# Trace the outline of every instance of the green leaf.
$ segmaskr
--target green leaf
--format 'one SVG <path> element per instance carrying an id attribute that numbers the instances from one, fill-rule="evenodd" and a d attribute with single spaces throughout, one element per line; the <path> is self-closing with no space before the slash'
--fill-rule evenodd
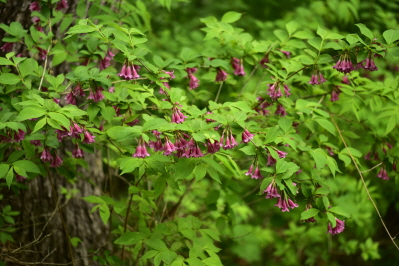
<path id="1" fill-rule="evenodd" d="M 363 35 L 367 37 L 371 40 L 375 39 L 374 38 L 374 36 L 370 29 L 367 28 L 364 24 L 360 23 L 356 24 L 355 24 L 360 30 Z"/>
<path id="2" fill-rule="evenodd" d="M 384 135 L 388 135 L 396 126 L 397 119 L 396 116 L 390 116 L 390 118 L 388 120 L 386 129 Z"/>
<path id="3" fill-rule="evenodd" d="M 88 107 L 87 112 L 89 119 L 89 121 L 91 121 L 96 117 L 98 112 L 99 112 L 100 109 L 101 108 L 95 105 L 91 104 Z"/>
<path id="4" fill-rule="evenodd" d="M 123 141 L 132 139 L 135 137 L 139 137 L 142 132 L 142 127 L 138 126 L 128 127 L 119 126 L 115 126 L 107 130 L 107 135 L 112 138 L 120 142 Z"/>
<path id="5" fill-rule="evenodd" d="M 230 12 L 225 13 L 222 18 L 221 21 L 225 23 L 232 23 L 237 21 L 241 18 L 242 14 L 237 12 L 232 11 L 228 11 Z"/>
<path id="6" fill-rule="evenodd" d="M 158 129 L 163 126 L 169 124 L 169 122 L 164 119 L 160 118 L 155 118 L 151 120 L 145 122 L 143 126 L 143 132 L 152 130 L 157 129 Z"/>
<path id="7" fill-rule="evenodd" d="M 86 201 L 90 203 L 94 203 L 103 204 L 105 203 L 104 200 L 99 197 L 92 195 L 85 197 L 82 198 Z"/>
<path id="8" fill-rule="evenodd" d="M 205 177 L 207 170 L 207 165 L 205 164 L 200 164 L 196 166 L 194 170 L 194 173 L 196 181 L 198 181 Z"/>
<path id="9" fill-rule="evenodd" d="M 278 160 L 277 164 L 276 165 L 276 174 L 278 174 L 286 172 L 288 168 L 288 163 L 284 160 Z"/>
<path id="10" fill-rule="evenodd" d="M 268 132 L 267 133 L 265 138 L 265 142 L 263 143 L 267 144 L 272 142 L 276 139 L 278 135 L 280 130 L 279 128 L 280 127 L 276 125 L 276 126 L 269 128 Z"/>
<path id="11" fill-rule="evenodd" d="M 128 232 L 123 234 L 113 243 L 117 244 L 122 245 L 134 245 L 145 238 L 144 234 L 139 232 Z"/>
<path id="12" fill-rule="evenodd" d="M 49 112 L 48 115 L 54 120 L 58 122 L 65 128 L 68 130 L 69 130 L 70 126 L 70 120 L 67 118 L 62 114 L 53 112 Z"/>
<path id="13" fill-rule="evenodd" d="M 155 198 L 158 198 L 163 192 L 166 186 L 166 180 L 163 176 L 159 176 L 161 177 L 158 177 L 154 184 L 154 192 Z"/>
<path id="14" fill-rule="evenodd" d="M 114 108 L 110 106 L 107 106 L 101 109 L 101 114 L 104 119 L 108 122 L 111 123 L 112 119 L 115 117 L 116 113 Z"/>
<path id="15" fill-rule="evenodd" d="M 8 59 L 1 57 L 0 58 L 0 65 L 14 65 L 14 63 Z"/>
<path id="16" fill-rule="evenodd" d="M 192 158 L 180 158 L 177 164 L 176 163 L 175 178 L 176 180 L 181 179 L 187 178 L 193 171 L 196 165 L 195 160 Z"/>
<path id="17" fill-rule="evenodd" d="M 331 122 L 326 119 L 320 118 L 315 119 L 316 122 L 325 129 L 331 133 L 331 134 L 336 135 L 336 130 L 334 126 Z"/>
<path id="18" fill-rule="evenodd" d="M 255 155 L 256 153 L 256 147 L 253 145 L 248 145 L 244 147 L 239 149 L 240 150 L 246 154 L 247 155 Z"/>
<path id="19" fill-rule="evenodd" d="M 23 78 L 24 77 L 28 76 L 28 75 L 33 73 L 37 70 L 38 66 L 38 65 L 37 61 L 31 58 L 29 58 L 27 59 L 21 63 L 20 63 L 18 67 L 21 74 Z"/>
<path id="20" fill-rule="evenodd" d="M 9 188 L 10 188 L 11 185 L 14 177 L 14 173 L 13 168 L 12 166 L 7 173 L 6 177 L 4 178 L 6 178 L 6 182 Z"/>
<path id="21" fill-rule="evenodd" d="M 15 119 L 15 121 L 24 121 L 29 119 L 36 118 L 40 117 L 46 114 L 46 112 L 44 108 L 38 107 L 27 107 L 21 111 Z"/>
<path id="22" fill-rule="evenodd" d="M 328 212 L 327 213 L 327 217 L 330 222 L 332 226 L 332 228 L 335 228 L 336 226 L 336 219 L 334 215 L 332 213 Z"/>
<path id="23" fill-rule="evenodd" d="M 383 33 L 383 36 L 387 43 L 389 45 L 396 41 L 397 40 L 399 40 L 399 30 L 395 30 L 391 29 L 386 31 Z"/>
<path id="24" fill-rule="evenodd" d="M 9 169 L 9 165 L 7 164 L 0 164 L 0 178 L 3 178 L 5 176 Z"/>
<path id="25" fill-rule="evenodd" d="M 26 160 L 20 160 L 12 163 L 15 167 L 19 167 L 24 169 L 27 172 L 37 173 L 39 174 L 41 173 L 39 169 L 36 164 L 30 161 Z"/>
<path id="26" fill-rule="evenodd" d="M 300 221 L 301 220 L 305 220 L 315 216 L 319 213 L 319 210 L 314 208 L 310 208 L 312 209 L 309 209 L 301 213 Z"/>
<path id="27" fill-rule="evenodd" d="M 74 35 L 72 34 L 89 33 L 97 30 L 93 26 L 83 25 L 76 25 L 72 27 L 64 34 L 69 34 Z"/>
<path id="28" fill-rule="evenodd" d="M 288 32 L 288 33 L 290 36 L 297 30 L 298 24 L 296 21 L 292 21 L 286 24 L 286 28 Z"/>
<path id="29" fill-rule="evenodd" d="M 156 250 L 162 251 L 164 250 L 168 250 L 167 246 L 165 244 L 161 239 L 155 238 L 152 238 L 145 240 L 145 244 L 150 247 Z"/>
<path id="30" fill-rule="evenodd" d="M 34 130 L 31 132 L 33 133 L 37 132 L 39 130 L 44 127 L 44 126 L 47 122 L 47 120 L 48 119 L 44 118 L 40 120 L 35 124 Z"/>
<path id="31" fill-rule="evenodd" d="M 8 163 L 12 163 L 12 162 L 16 161 L 26 153 L 25 150 L 15 150 L 15 152 L 14 150 L 8 158 L 7 161 Z"/>
<path id="32" fill-rule="evenodd" d="M 165 250 L 160 253 L 161 260 L 165 262 L 167 264 L 165 265 L 170 265 L 177 257 L 177 256 L 176 252 L 168 250 Z"/>
<path id="33" fill-rule="evenodd" d="M 328 211 L 336 214 L 339 215 L 349 218 L 350 218 L 350 214 L 345 211 L 345 210 L 338 206 L 334 206 L 336 207 L 333 207 L 329 209 L 328 210 Z"/>
<path id="34" fill-rule="evenodd" d="M 99 208 L 100 214 L 100 216 L 104 224 L 107 225 L 108 220 L 110 216 L 110 212 L 109 207 L 105 204 L 101 204 Z"/>
<path id="35" fill-rule="evenodd" d="M 284 132 L 284 133 L 288 133 L 289 129 L 290 130 L 292 126 L 292 120 L 288 119 L 290 118 L 282 117 L 284 118 L 280 118 L 278 122 L 279 125 Z"/>
<path id="36" fill-rule="evenodd" d="M 14 85 L 21 81 L 21 80 L 17 75 L 10 73 L 4 73 L 0 75 L 0 84 L 13 85 Z"/>
<path id="37" fill-rule="evenodd" d="M 326 155 L 325 155 L 324 151 L 323 151 L 319 148 L 315 150 L 311 150 L 310 153 L 314 159 L 314 160 L 316 164 L 316 168 L 319 169 L 323 168 L 325 165 L 327 161 Z"/>
<path id="38" fill-rule="evenodd" d="M 330 170 L 334 177 L 335 177 L 335 174 L 337 171 L 340 172 L 336 162 L 335 159 L 329 156 L 326 156 L 327 160 L 327 164 Z"/>
<path id="39" fill-rule="evenodd" d="M 316 37 L 314 38 L 313 38 L 309 40 L 308 39 L 308 43 L 316 49 L 316 50 L 320 51 L 322 48 L 322 42 L 323 42 L 321 38 L 320 37 Z"/>

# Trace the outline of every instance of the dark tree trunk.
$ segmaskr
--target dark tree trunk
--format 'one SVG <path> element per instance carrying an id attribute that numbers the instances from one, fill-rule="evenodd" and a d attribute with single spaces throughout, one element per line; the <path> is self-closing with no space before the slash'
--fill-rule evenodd
<path id="1" fill-rule="evenodd" d="M 20 215 L 16 221 L 17 230 L 13 236 L 16 243 L 4 245 L 0 249 L 0 260 L 15 263 L 10 265 L 27 265 L 24 263 L 33 263 L 53 265 L 57 263 L 70 263 L 74 257 L 74 265 L 96 265 L 89 250 L 95 251 L 105 247 L 108 241 L 109 227 L 105 226 L 99 216 L 98 211 L 91 213 L 93 205 L 80 198 L 91 195 L 101 195 L 101 188 L 105 181 L 105 176 L 103 170 L 102 155 L 100 150 L 96 150 L 93 155 L 86 153 L 85 161 L 89 164 L 89 169 L 79 168 L 81 176 L 76 178 L 76 183 L 72 184 L 64 177 L 53 173 L 49 176 L 40 176 L 26 183 L 28 188 L 17 195 L 5 188 L 0 194 L 4 194 L 4 198 L 0 203 L 0 208 L 10 204 L 13 210 L 20 211 Z M 26 30 L 32 25 L 29 7 L 30 1 L 20 1 L 8 0 L 6 4 L 0 3 L 0 22 L 8 25 L 14 21 L 19 21 Z M 75 188 L 79 192 L 68 200 L 65 195 L 61 193 L 61 187 L 71 190 Z M 68 13 L 74 13 L 78 0 L 68 0 L 69 8 Z M 76 248 L 69 244 L 68 234 L 70 238 L 76 237 L 82 240 Z M 68 65 L 60 65 L 53 71 L 65 74 L 69 67 Z M 72 150 L 66 142 L 61 149 Z M 4 38 L 5 32 L 0 29 L 0 38 Z M 67 154 L 61 150 L 59 154 Z M 53 30 L 57 32 L 55 24 Z M 56 202 L 58 196 L 58 209 Z"/>

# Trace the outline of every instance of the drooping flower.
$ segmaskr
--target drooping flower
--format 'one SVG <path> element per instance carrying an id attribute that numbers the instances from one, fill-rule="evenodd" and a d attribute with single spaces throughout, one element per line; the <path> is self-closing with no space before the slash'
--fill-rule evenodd
<path id="1" fill-rule="evenodd" d="M 76 105 L 76 99 L 71 91 L 70 93 L 68 93 L 65 99 L 65 102 L 68 104 Z"/>
<path id="2" fill-rule="evenodd" d="M 282 50 L 278 50 L 281 52 L 284 54 L 286 54 L 284 55 L 288 58 L 290 58 L 290 56 L 291 52 Z"/>
<path id="3" fill-rule="evenodd" d="M 283 116 L 287 115 L 287 113 L 284 107 L 280 104 L 278 104 L 277 109 L 275 113 L 276 115 Z"/>
<path id="4" fill-rule="evenodd" d="M 73 151 L 72 152 L 72 156 L 75 158 L 82 158 L 84 157 L 84 153 L 82 149 L 80 149 L 80 147 L 76 144 L 75 143 L 75 147 Z"/>
<path id="5" fill-rule="evenodd" d="M 109 93 L 114 93 L 115 92 L 115 88 L 114 87 L 110 87 L 108 90 Z"/>
<path id="6" fill-rule="evenodd" d="M 31 12 L 36 11 L 40 11 L 41 9 L 41 7 L 39 1 L 35 1 L 31 3 L 29 7 L 29 8 Z"/>
<path id="7" fill-rule="evenodd" d="M 85 93 L 82 88 L 80 84 L 78 84 L 72 91 L 73 95 L 77 97 L 77 96 L 84 97 L 86 96 Z"/>
<path id="8" fill-rule="evenodd" d="M 268 84 L 268 90 L 267 88 L 268 94 L 272 99 L 276 99 L 282 96 L 281 90 L 278 82 L 277 82 L 273 84 Z"/>
<path id="9" fill-rule="evenodd" d="M 253 139 L 254 135 L 255 134 L 251 134 L 248 130 L 249 129 L 245 129 L 243 133 L 242 134 L 242 142 L 247 143 L 251 140 Z"/>
<path id="10" fill-rule="evenodd" d="M 267 55 L 266 53 L 262 59 L 261 59 L 259 63 L 260 63 L 261 67 L 265 68 L 269 67 L 265 64 L 269 63 L 268 53 Z"/>
<path id="11" fill-rule="evenodd" d="M 206 145 L 208 154 L 213 154 L 219 151 L 221 147 L 220 143 L 218 142 L 220 141 L 215 140 L 214 139 L 212 144 L 211 140 L 207 139 L 207 141 L 205 145 Z"/>
<path id="12" fill-rule="evenodd" d="M 53 168 L 57 168 L 61 166 L 63 162 L 61 158 L 60 158 L 57 153 L 56 155 L 52 160 L 50 166 L 51 167 Z"/>
<path id="13" fill-rule="evenodd" d="M 272 104 L 263 98 L 259 96 L 257 98 L 258 102 L 258 106 L 256 107 L 255 108 L 255 112 L 256 110 L 259 114 L 264 115 L 268 114 L 270 111 L 265 108 L 267 108 L 271 106 Z"/>
<path id="14" fill-rule="evenodd" d="M 311 217 L 309 218 L 301 221 L 303 221 L 309 223 L 313 223 L 318 221 L 313 217 Z M 305 211 L 311 209 L 312 207 L 312 205 L 311 204 L 307 204 L 306 207 Z"/>
<path id="15" fill-rule="evenodd" d="M 140 74 L 139 76 L 134 65 L 132 65 L 129 61 L 122 66 L 121 72 L 117 75 L 121 77 L 122 77 L 126 80 L 132 80 L 140 78 Z"/>
<path id="16" fill-rule="evenodd" d="M 186 68 L 185 70 L 188 74 L 189 75 L 185 78 L 189 78 L 189 89 L 192 90 L 198 87 L 199 85 L 199 79 L 193 75 L 198 69 L 196 68 Z"/>
<path id="17" fill-rule="evenodd" d="M 60 104 L 60 99 L 56 98 L 53 98 L 53 100 L 55 103 Z"/>
<path id="18" fill-rule="evenodd" d="M 320 72 L 318 68 L 314 68 L 316 69 L 314 70 L 310 80 L 308 83 L 308 84 L 315 85 L 319 85 L 327 81 L 323 76 L 321 72 Z"/>
<path id="19" fill-rule="evenodd" d="M 100 70 L 102 70 L 110 66 L 110 63 L 113 58 L 115 55 L 109 50 L 108 50 L 104 58 L 100 62 Z"/>
<path id="20" fill-rule="evenodd" d="M 105 90 L 101 87 L 96 88 L 98 89 L 90 90 L 89 98 L 88 96 L 87 99 L 91 99 L 95 102 L 97 102 L 101 101 L 105 98 L 101 91 L 103 91 Z"/>
<path id="21" fill-rule="evenodd" d="M 19 142 L 24 139 L 25 135 L 25 132 L 23 130 L 19 129 L 18 128 L 18 133 L 14 132 L 14 141 Z"/>
<path id="22" fill-rule="evenodd" d="M 277 204 L 274 206 L 281 208 L 281 211 L 284 212 L 289 212 L 289 208 L 293 209 L 299 206 L 295 203 L 289 198 L 285 195 L 284 197 L 280 197 L 278 200 Z"/>
<path id="23" fill-rule="evenodd" d="M 4 51 L 6 53 L 12 52 L 14 43 L 8 42 L 9 43 L 5 43 L 0 49 Z"/>
<path id="24" fill-rule="evenodd" d="M 345 84 L 350 85 L 350 82 L 348 76 L 347 77 L 346 75 L 342 77 L 342 83 Z"/>
<path id="25" fill-rule="evenodd" d="M 59 11 L 60 11 L 60 10 L 68 8 L 68 2 L 65 0 L 61 0 L 57 3 L 56 10 Z"/>
<path id="26" fill-rule="evenodd" d="M 87 130 L 84 130 L 84 138 L 82 142 L 87 144 L 91 144 L 91 143 L 95 142 L 95 136 L 91 135 Z"/>
<path id="27" fill-rule="evenodd" d="M 285 158 L 288 153 L 278 150 L 277 149 L 277 153 L 279 157 L 280 158 Z"/>
<path id="28" fill-rule="evenodd" d="M 329 233 L 333 235 L 339 234 L 340 233 L 344 231 L 345 227 L 345 222 L 340 220 L 336 218 L 335 217 L 336 221 L 336 225 L 333 229 L 331 224 L 329 221 L 328 226 L 328 232 L 326 233 Z"/>
<path id="29" fill-rule="evenodd" d="M 283 86 L 284 88 L 284 92 L 286 97 L 289 97 L 291 95 L 290 91 L 290 87 L 289 89 L 288 85 L 284 84 Z"/>
<path id="30" fill-rule="evenodd" d="M 273 158 L 269 152 L 267 160 L 267 164 L 265 165 L 270 166 L 271 166 L 275 164 L 276 164 L 277 161 L 275 161 L 277 160 Z"/>
<path id="31" fill-rule="evenodd" d="M 183 123 L 187 117 L 181 112 L 179 107 L 177 106 L 180 104 L 176 103 L 175 104 L 172 108 L 172 123 L 178 123 L 176 124 Z"/>
<path id="32" fill-rule="evenodd" d="M 330 101 L 333 102 L 338 101 L 339 99 L 339 95 L 341 92 L 341 91 L 338 87 L 337 85 L 336 87 L 334 87 L 331 93 L 331 97 Z"/>
<path id="33" fill-rule="evenodd" d="M 163 154 L 167 156 L 173 154 L 171 153 L 177 150 L 177 146 L 176 148 L 173 143 L 167 138 L 166 139 L 164 146 L 164 152 Z"/>
<path id="34" fill-rule="evenodd" d="M 44 149 L 40 158 L 43 162 L 49 162 L 53 160 L 53 158 L 47 147 L 45 148 Z"/>
<path id="35" fill-rule="evenodd" d="M 135 152 L 132 156 L 132 157 L 137 158 L 144 158 L 149 156 L 151 155 L 147 152 L 146 145 L 145 141 L 141 138 L 139 141 L 138 145 Z"/>
<path id="36" fill-rule="evenodd" d="M 280 198 L 281 196 L 278 192 L 276 184 L 274 180 L 268 185 L 270 186 L 266 187 L 268 188 L 263 192 L 267 194 L 266 197 L 266 199 L 276 198 Z"/>
<path id="37" fill-rule="evenodd" d="M 30 143 L 35 146 L 42 146 L 41 141 L 39 140 L 31 140 Z"/>
<path id="38" fill-rule="evenodd" d="M 164 149 L 162 142 L 160 138 L 156 138 L 158 139 L 155 141 L 149 141 L 149 147 L 152 148 L 155 152 L 159 151 L 163 151 Z"/>
<path id="39" fill-rule="evenodd" d="M 232 58 L 231 63 L 232 66 L 234 70 L 234 75 L 241 76 L 245 76 L 246 74 L 243 66 L 243 62 L 242 58 L 241 60 L 237 58 Z"/>
<path id="40" fill-rule="evenodd" d="M 377 71 L 378 69 L 378 67 L 376 66 L 374 61 L 372 57 L 370 55 L 370 57 L 365 59 L 364 61 L 364 65 L 363 68 L 370 71 Z"/>
<path id="41" fill-rule="evenodd" d="M 383 166 L 377 175 L 377 177 L 382 179 L 384 180 L 388 180 L 390 179 L 385 168 Z"/>
<path id="42" fill-rule="evenodd" d="M 349 73 L 354 70 L 354 67 L 349 55 L 346 53 L 345 53 L 341 55 L 339 60 L 338 61 L 333 67 L 333 68 L 342 73 L 345 73 L 343 74 Z"/>
<path id="43" fill-rule="evenodd" d="M 225 72 L 225 71 L 220 68 L 217 69 L 217 73 L 216 77 L 215 82 L 222 82 L 226 80 L 228 75 L 230 75 Z"/>
<path id="44" fill-rule="evenodd" d="M 20 174 L 16 174 L 16 180 L 17 182 L 21 182 L 27 179 L 27 177 L 19 175 Z"/>
<path id="45" fill-rule="evenodd" d="M 254 163 L 253 165 L 252 163 L 249 169 L 245 174 L 246 175 L 250 175 L 252 178 L 253 172 Z"/>
<path id="46" fill-rule="evenodd" d="M 235 140 L 234 136 L 233 136 L 230 127 L 223 132 L 223 133 L 220 140 L 221 147 L 225 149 L 231 149 L 238 145 L 238 144 Z"/>
<path id="47" fill-rule="evenodd" d="M 41 60 L 45 60 L 47 56 L 47 50 L 43 49 L 39 47 L 37 47 L 37 48 L 39 52 L 39 57 Z"/>
<path id="48" fill-rule="evenodd" d="M 263 177 L 258 166 L 257 166 L 254 171 L 251 177 L 255 179 L 263 178 Z"/>

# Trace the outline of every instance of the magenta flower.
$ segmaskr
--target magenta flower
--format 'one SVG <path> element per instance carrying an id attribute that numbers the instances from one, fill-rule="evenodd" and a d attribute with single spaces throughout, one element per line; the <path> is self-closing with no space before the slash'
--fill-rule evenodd
<path id="1" fill-rule="evenodd" d="M 281 211 L 284 212 L 289 212 L 289 208 L 293 209 L 299 206 L 290 199 L 286 197 L 280 197 L 278 200 L 277 204 L 274 206 L 281 208 Z"/>
<path id="2" fill-rule="evenodd" d="M 4 51 L 6 53 L 12 52 L 14 43 L 5 43 L 0 49 Z"/>
<path id="3" fill-rule="evenodd" d="M 246 128 L 242 134 L 242 142 L 247 143 L 251 140 L 253 139 L 254 135 L 255 134 L 251 134 Z"/>
<path id="4" fill-rule="evenodd" d="M 221 137 L 220 141 L 221 147 L 222 147 L 226 150 L 227 149 L 231 149 L 238 145 L 238 144 L 235 140 L 231 132 L 231 130 L 227 132 L 226 132 L 224 132 Z M 225 133 L 226 133 L 226 137 L 225 134 Z"/>
<path id="5" fill-rule="evenodd" d="M 267 194 L 266 197 L 266 199 L 276 198 L 280 198 L 281 196 L 278 192 L 275 181 L 273 179 L 272 183 L 267 187 L 267 189 L 263 192 Z"/>
<path id="6" fill-rule="evenodd" d="M 27 177 L 22 176 L 18 174 L 16 174 L 16 180 L 17 182 L 21 182 L 27 179 Z"/>
<path id="7" fill-rule="evenodd" d="M 258 113 L 262 115 L 266 115 L 266 114 L 270 113 L 270 111 L 266 109 L 272 105 L 272 103 L 271 103 L 259 96 L 257 98 L 258 102 L 258 106 L 255 109 Z"/>
<path id="8" fill-rule="evenodd" d="M 114 87 L 110 87 L 108 90 L 109 93 L 114 93 L 115 92 L 115 88 Z"/>
<path id="9" fill-rule="evenodd" d="M 333 102 L 338 101 L 339 99 L 339 95 L 341 92 L 341 90 L 337 87 L 339 86 L 335 87 L 334 87 L 331 93 L 331 97 L 330 101 Z"/>
<path id="10" fill-rule="evenodd" d="M 232 58 L 231 63 L 232 66 L 234 70 L 234 75 L 241 76 L 245 76 L 246 74 L 243 66 L 243 62 L 242 58 L 241 60 L 237 58 Z"/>
<path id="11" fill-rule="evenodd" d="M 290 56 L 291 52 L 287 51 L 279 50 L 281 52 L 284 54 L 286 54 L 284 55 L 288 58 L 290 58 Z"/>
<path id="12" fill-rule="evenodd" d="M 71 136 L 71 132 L 67 131 L 69 130 L 62 126 L 61 125 L 62 129 L 62 130 L 59 129 L 55 130 L 59 142 L 62 142 L 62 139 L 68 136 Z"/>
<path id="13" fill-rule="evenodd" d="M 97 87 L 99 88 L 93 91 L 92 89 L 90 92 L 89 97 L 87 97 L 87 99 L 91 99 L 95 102 L 97 102 L 101 101 L 105 98 L 101 91 L 103 91 L 105 90 L 101 87 Z"/>
<path id="14" fill-rule="evenodd" d="M 73 95 L 77 97 L 77 96 L 84 97 L 86 96 L 85 93 L 79 83 L 72 91 Z"/>
<path id="15" fill-rule="evenodd" d="M 284 89 L 285 97 L 289 97 L 291 95 L 290 91 L 290 87 L 289 89 L 288 85 L 284 84 L 283 88 L 284 86 Z"/>
<path id="16" fill-rule="evenodd" d="M 75 122 L 74 121 L 73 125 L 70 126 L 70 135 L 74 138 L 79 138 L 79 134 L 82 133 L 83 133 L 83 129 Z"/>
<path id="17" fill-rule="evenodd" d="M 153 149 L 156 153 L 158 151 L 163 151 L 164 149 L 163 144 L 162 146 L 162 142 L 160 138 L 156 138 L 158 139 L 155 141 L 149 141 L 149 147 Z"/>
<path id="18" fill-rule="evenodd" d="M 44 148 L 44 149 L 40 158 L 43 162 L 48 162 L 53 160 L 53 157 L 52 157 L 50 152 L 49 152 L 48 148 Z"/>
<path id="19" fill-rule="evenodd" d="M 333 66 L 333 68 L 342 73 L 345 73 L 343 74 L 349 73 L 355 69 L 353 65 L 349 55 L 346 53 L 344 54 L 342 54 L 336 65 Z"/>
<path id="20" fill-rule="evenodd" d="M 132 126 L 136 125 L 141 121 L 139 119 L 135 119 L 131 122 L 126 123 L 127 125 Z"/>
<path id="21" fill-rule="evenodd" d="M 167 156 L 173 154 L 171 153 L 177 150 L 177 146 L 176 148 L 173 143 L 167 138 L 166 139 L 164 146 L 164 152 L 163 154 Z"/>
<path id="22" fill-rule="evenodd" d="M 275 161 L 277 160 L 273 158 L 269 152 L 267 160 L 267 164 L 265 165 L 270 166 L 271 166 L 275 164 L 276 164 L 277 161 Z"/>
<path id="23" fill-rule="evenodd" d="M 36 11 L 40 11 L 41 9 L 41 7 L 39 1 L 35 1 L 31 3 L 29 7 L 29 8 L 31 12 Z"/>
<path id="24" fill-rule="evenodd" d="M 263 178 L 263 177 L 258 166 L 257 166 L 253 173 L 251 177 L 255 179 Z"/>
<path id="25" fill-rule="evenodd" d="M 193 74 L 199 69 L 195 68 L 186 68 L 185 70 L 188 74 L 189 75 L 185 78 L 189 78 L 189 89 L 192 90 L 198 87 L 199 86 L 199 82 L 198 78 L 196 78 Z"/>
<path id="26" fill-rule="evenodd" d="M 73 92 L 69 92 L 71 93 L 68 93 L 65 99 L 65 102 L 68 104 L 76 105 L 76 99 L 73 94 Z"/>
<path id="27" fill-rule="evenodd" d="M 55 168 L 57 168 L 61 166 L 63 162 L 61 158 L 56 154 L 55 158 L 53 158 L 51 162 L 50 167 Z"/>
<path id="28" fill-rule="evenodd" d="M 113 58 L 115 55 L 109 50 L 108 50 L 104 58 L 100 62 L 100 70 L 102 70 L 110 66 L 110 63 Z"/>
<path id="29" fill-rule="evenodd" d="M 287 115 L 287 113 L 284 107 L 280 104 L 278 104 L 277 109 L 275 113 L 276 115 L 283 116 Z"/>
<path id="30" fill-rule="evenodd" d="M 39 140 L 31 140 L 30 143 L 35 146 L 42 146 L 41 141 Z"/>
<path id="31" fill-rule="evenodd" d="M 278 150 L 277 149 L 277 153 L 279 157 L 280 158 L 285 158 L 288 153 Z"/>
<path id="32" fill-rule="evenodd" d="M 57 4 L 56 9 L 57 11 L 68 8 L 68 2 L 65 0 L 60 0 Z"/>
<path id="33" fill-rule="evenodd" d="M 277 83 L 273 83 L 275 84 L 268 84 L 268 88 L 269 87 L 267 91 L 268 91 L 268 95 L 273 99 L 276 99 L 282 96 L 281 90 L 279 84 Z"/>
<path id="34" fill-rule="evenodd" d="M 264 64 L 269 63 L 269 61 L 268 54 L 267 54 L 260 60 L 259 64 L 260 62 L 260 64 L 263 68 L 267 68 L 268 66 Z"/>
<path id="35" fill-rule="evenodd" d="M 350 85 L 350 82 L 348 76 L 343 76 L 342 79 L 342 83 L 345 84 Z"/>
<path id="36" fill-rule="evenodd" d="M 183 123 L 187 117 L 182 113 L 177 105 L 179 104 L 177 103 L 173 106 L 172 111 L 172 123 L 178 123 L 176 124 Z"/>
<path id="37" fill-rule="evenodd" d="M 377 71 L 378 69 L 378 68 L 375 64 L 373 59 L 371 57 L 370 55 L 370 57 L 365 59 L 364 62 L 365 63 L 363 67 L 365 69 L 371 71 Z"/>
<path id="38" fill-rule="evenodd" d="M 25 132 L 23 130 L 19 129 L 18 128 L 18 133 L 14 132 L 14 140 L 15 142 L 19 142 L 24 139 L 25 135 Z"/>
<path id="39" fill-rule="evenodd" d="M 82 149 L 80 149 L 80 147 L 76 144 L 75 143 L 75 147 L 72 153 L 72 156 L 75 158 L 82 158 L 84 157 L 84 153 Z"/>
<path id="40" fill-rule="evenodd" d="M 228 75 L 225 71 L 219 68 L 217 69 L 217 73 L 216 77 L 215 82 L 222 82 L 226 80 Z"/>
<path id="41" fill-rule="evenodd" d="M 140 138 L 139 143 L 134 154 L 133 153 L 132 157 L 137 158 L 144 158 L 150 156 L 149 152 L 148 154 L 145 144 L 145 142 L 142 138 L 141 140 Z"/>
<path id="42" fill-rule="evenodd" d="M 250 175 L 252 178 L 253 173 L 253 169 L 254 165 L 252 163 L 249 169 L 245 174 L 246 175 Z"/>
<path id="43" fill-rule="evenodd" d="M 53 98 L 53 100 L 55 103 L 60 104 L 60 99 L 56 98 Z"/>
<path id="44" fill-rule="evenodd" d="M 122 67 L 121 72 L 117 75 L 121 77 L 122 77 L 126 80 L 132 80 L 140 78 L 140 74 L 139 76 L 134 65 L 132 65 L 129 63 L 125 63 Z"/>
<path id="45" fill-rule="evenodd" d="M 383 180 L 387 180 L 391 179 L 389 178 L 386 170 L 383 166 L 383 169 L 382 167 L 377 176 L 377 177 L 383 179 Z"/>
<path id="46" fill-rule="evenodd" d="M 318 71 L 316 71 L 312 74 L 311 79 L 308 83 L 308 84 L 315 85 L 319 85 L 327 81 L 323 76 L 322 73 L 317 70 Z"/>
<path id="47" fill-rule="evenodd" d="M 213 144 L 208 138 L 207 141 L 205 145 L 206 145 L 208 154 L 213 154 L 219 151 L 221 147 L 220 143 L 218 142 L 220 141 L 214 140 L 213 139 Z"/>
<path id="48" fill-rule="evenodd" d="M 39 52 L 39 57 L 41 60 L 45 60 L 47 56 L 47 50 L 43 49 L 39 47 L 37 47 L 37 48 Z"/>
<path id="49" fill-rule="evenodd" d="M 91 135 L 87 130 L 84 130 L 84 138 L 82 142 L 82 143 L 91 144 L 91 143 L 95 142 L 95 136 Z"/>
<path id="50" fill-rule="evenodd" d="M 345 222 L 340 220 L 336 218 L 335 217 L 336 221 L 336 227 L 332 228 L 331 223 L 328 223 L 328 232 L 326 233 L 329 233 L 333 235 L 339 234 L 340 233 L 344 231 L 345 227 Z"/>

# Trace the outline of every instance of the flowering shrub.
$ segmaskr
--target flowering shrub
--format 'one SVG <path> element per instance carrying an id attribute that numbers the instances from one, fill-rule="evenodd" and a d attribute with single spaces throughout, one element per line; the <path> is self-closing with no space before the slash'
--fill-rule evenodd
<path id="1" fill-rule="evenodd" d="M 119 195 L 86 195 L 83 199 L 92 204 L 104 223 L 112 228 L 112 251 L 93 257 L 103 265 L 122 265 L 123 260 L 140 265 L 239 265 L 238 258 L 249 262 L 270 262 L 262 256 L 262 249 L 270 249 L 287 265 L 296 265 L 296 242 L 317 252 L 306 251 L 299 259 L 311 265 L 328 258 L 328 250 L 335 249 L 347 253 L 361 253 L 363 259 L 378 259 L 377 244 L 372 241 L 373 232 L 351 234 L 355 227 L 367 227 L 374 213 L 367 197 L 382 198 L 385 192 L 372 192 L 382 188 L 396 191 L 398 148 L 396 144 L 398 96 L 398 79 L 393 71 L 399 52 L 399 29 L 373 29 L 359 22 L 351 33 L 301 20 L 257 24 L 269 36 L 256 38 L 237 25 L 243 14 L 231 10 L 220 17 L 201 18 L 203 28 L 183 41 L 152 32 L 146 5 L 141 1 L 119 4 L 80 1 L 74 14 L 64 13 L 70 6 L 67 0 L 56 1 L 33 1 L 29 6 L 34 24 L 26 29 L 19 21 L 0 25 L 7 35 L 3 38 L 0 77 L 1 103 L 0 146 L 2 150 L 0 176 L 10 190 L 29 190 L 29 182 L 35 178 L 45 178 L 53 173 L 65 176 L 70 172 L 73 180 L 80 178 L 78 165 L 82 165 L 86 155 L 97 149 L 104 151 L 103 163 L 116 170 L 111 179 L 123 178 L 128 185 Z M 8 205 L 3 208 L 2 226 L 11 226 L 18 211 Z M 2 243 L 15 240 L 11 230 L 0 233 Z M 336 235 L 332 238 L 342 246 L 326 247 L 328 234 Z M 170 1 L 159 1 L 170 9 Z"/>

